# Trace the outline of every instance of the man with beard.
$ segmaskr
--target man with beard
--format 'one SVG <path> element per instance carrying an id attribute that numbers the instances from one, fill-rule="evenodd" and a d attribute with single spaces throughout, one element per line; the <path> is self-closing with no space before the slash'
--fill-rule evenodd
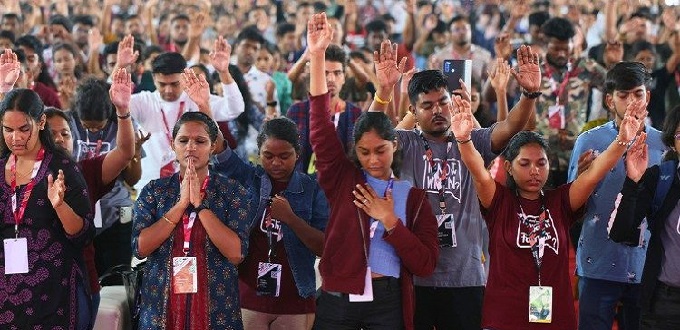
<path id="1" fill-rule="evenodd" d="M 601 90 L 606 72 L 604 68 L 600 66 L 593 61 L 580 58 L 573 59 L 573 44 L 572 39 L 575 34 L 575 29 L 571 22 L 563 18 L 556 17 L 548 20 L 542 27 L 542 31 L 546 39 L 547 44 L 544 62 L 542 68 L 543 78 L 540 90 L 542 94 L 536 105 L 537 125 L 536 130 L 548 139 L 550 149 L 548 153 L 551 168 L 548 186 L 555 187 L 566 183 L 569 161 L 576 138 L 586 124 L 588 113 L 588 100 L 593 88 Z"/>
<path id="2" fill-rule="evenodd" d="M 188 15 L 182 14 L 178 14 L 172 18 L 170 23 L 171 25 L 170 30 L 169 41 L 167 44 L 163 45 L 165 50 L 171 52 L 181 52 L 188 40 L 189 36 L 190 19 Z"/>
<path id="3" fill-rule="evenodd" d="M 492 60 L 491 53 L 479 45 L 472 44 L 472 29 L 468 17 L 458 15 L 451 20 L 450 27 L 451 41 L 449 45 L 432 55 L 430 62 L 432 69 L 441 70 L 443 61 L 450 59 L 467 59 L 472 60 L 472 79 L 478 81 L 484 81 L 486 77 L 486 68 Z"/>
<path id="4" fill-rule="evenodd" d="M 325 54 L 326 82 L 331 98 L 330 102 L 331 118 L 335 125 L 337 133 L 343 145 L 345 152 L 351 149 L 353 142 L 353 137 L 354 123 L 362 112 L 361 108 L 340 98 L 339 94 L 345 82 L 345 74 L 347 63 L 346 55 L 343 50 L 339 45 L 332 44 L 327 47 Z M 297 169 L 305 173 L 312 174 L 316 172 L 314 165 L 314 159 L 309 137 L 309 119 L 310 101 L 307 100 L 291 105 L 291 107 L 285 115 L 296 123 L 300 136 L 300 141 L 301 147 L 298 160 L 296 166 Z"/>

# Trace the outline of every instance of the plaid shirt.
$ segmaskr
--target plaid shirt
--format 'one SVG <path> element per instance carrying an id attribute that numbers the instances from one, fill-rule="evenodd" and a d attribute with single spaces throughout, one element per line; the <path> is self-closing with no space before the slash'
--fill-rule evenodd
<path id="1" fill-rule="evenodd" d="M 309 99 L 292 105 L 285 115 L 296 123 L 299 134 L 301 147 L 300 156 L 297 162 L 296 169 L 307 174 L 311 157 L 313 153 L 309 139 L 309 116 L 310 104 Z M 346 153 L 353 145 L 353 134 L 354 124 L 357 119 L 362 113 L 362 109 L 347 101 L 345 111 L 340 114 L 336 130 Z"/>

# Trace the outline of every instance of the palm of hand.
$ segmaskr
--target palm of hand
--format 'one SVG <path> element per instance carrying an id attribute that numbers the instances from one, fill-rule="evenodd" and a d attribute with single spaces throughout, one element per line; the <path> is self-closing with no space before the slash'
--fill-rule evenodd
<path id="1" fill-rule="evenodd" d="M 118 56 L 118 60 L 117 58 L 118 64 L 121 68 L 122 67 L 132 64 L 136 59 L 135 60 L 135 55 L 133 51 L 133 49 L 128 48 L 121 50 Z"/>
<path id="2" fill-rule="evenodd" d="M 196 83 L 189 86 L 188 87 L 186 91 L 190 98 L 195 102 L 200 104 L 202 102 L 208 99 L 210 93 L 209 88 L 206 84 L 204 87 L 201 83 Z"/>
<path id="3" fill-rule="evenodd" d="M 400 77 L 400 73 L 397 67 L 396 61 L 392 60 L 383 61 L 376 65 L 376 76 L 382 87 L 383 86 L 393 86 L 398 81 Z"/>
<path id="4" fill-rule="evenodd" d="M 518 84 L 523 88 L 528 91 L 535 91 L 539 90 L 541 82 L 541 77 L 540 68 L 538 64 L 534 63 L 524 63 L 519 66 L 519 71 L 516 76 Z"/>
<path id="5" fill-rule="evenodd" d="M 111 100 L 113 104 L 117 107 L 125 107 L 129 104 L 131 97 L 130 86 L 126 84 L 114 84 L 111 88 Z"/>
<path id="6" fill-rule="evenodd" d="M 230 55 L 228 52 L 224 51 L 220 51 L 215 53 L 211 59 L 211 61 L 213 65 L 217 71 L 223 72 L 228 69 L 230 61 Z"/>
<path id="7" fill-rule="evenodd" d="M 469 118 L 465 118 L 463 114 L 457 114 L 452 117 L 451 122 L 451 129 L 455 137 L 465 137 L 469 136 L 472 130 L 473 126 L 472 122 Z"/>
<path id="8" fill-rule="evenodd" d="M 13 63 L 5 63 L 0 66 L 0 75 L 5 78 L 4 79 L 3 83 L 7 85 L 12 85 L 15 83 L 19 76 L 19 71 L 17 66 Z"/>
<path id="9" fill-rule="evenodd" d="M 323 52 L 327 48 L 330 43 L 330 39 L 327 34 L 328 34 L 327 29 L 322 29 L 324 30 L 316 31 L 308 33 L 308 48 L 311 53 L 316 53 Z"/>

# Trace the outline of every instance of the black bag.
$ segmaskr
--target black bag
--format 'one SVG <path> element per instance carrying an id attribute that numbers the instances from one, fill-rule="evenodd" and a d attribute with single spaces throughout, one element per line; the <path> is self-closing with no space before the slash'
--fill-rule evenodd
<path id="1" fill-rule="evenodd" d="M 127 302 L 129 308 L 132 324 L 132 329 L 137 329 L 141 310 L 141 291 L 145 262 L 143 262 L 134 267 L 127 264 L 123 264 L 111 267 L 104 275 L 100 276 L 99 281 L 102 286 L 105 286 L 109 279 L 119 277 L 126 290 Z"/>

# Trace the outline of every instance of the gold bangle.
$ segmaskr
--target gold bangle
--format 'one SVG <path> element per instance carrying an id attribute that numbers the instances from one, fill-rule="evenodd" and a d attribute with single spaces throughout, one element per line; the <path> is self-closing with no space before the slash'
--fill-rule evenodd
<path id="1" fill-rule="evenodd" d="M 374 94 L 374 99 L 378 104 L 385 105 L 389 104 L 392 100 L 392 99 L 386 101 L 382 99 L 378 96 L 377 92 L 375 93 Z"/>
<path id="2" fill-rule="evenodd" d="M 170 224 L 174 226 L 178 223 L 174 222 L 173 222 L 170 220 L 164 215 L 162 217 L 163 221 L 164 220 Z"/>

